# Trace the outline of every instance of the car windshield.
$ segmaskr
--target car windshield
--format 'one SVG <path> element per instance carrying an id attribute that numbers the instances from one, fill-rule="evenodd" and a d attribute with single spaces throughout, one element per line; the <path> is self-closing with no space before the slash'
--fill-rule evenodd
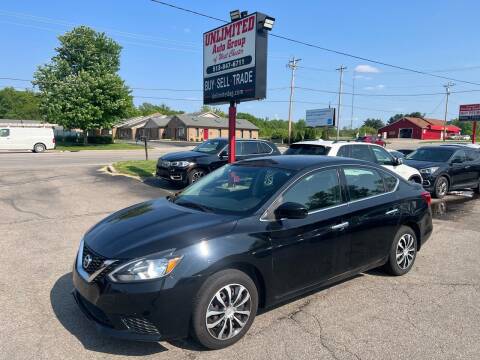
<path id="1" fill-rule="evenodd" d="M 303 144 L 292 144 L 286 151 L 284 154 L 287 155 L 327 155 L 330 150 L 330 147 L 325 146 L 321 145 Z"/>
<path id="2" fill-rule="evenodd" d="M 432 162 L 447 162 L 453 154 L 455 150 L 446 148 L 436 147 L 438 148 L 420 148 L 413 152 L 407 155 L 406 158 L 408 160 L 427 161 Z"/>
<path id="3" fill-rule="evenodd" d="M 177 205 L 194 208 L 204 211 L 209 212 L 243 215 L 252 213 L 258 209 L 281 187 L 294 175 L 295 171 L 268 166 L 263 162 L 258 163 L 239 165 L 227 165 L 213 172 L 187 188 L 173 200 Z"/>
<path id="4" fill-rule="evenodd" d="M 204 142 L 193 149 L 193 151 L 205 153 L 210 154 L 216 154 L 222 150 L 227 144 L 228 143 L 224 140 L 218 139 L 213 139 Z"/>

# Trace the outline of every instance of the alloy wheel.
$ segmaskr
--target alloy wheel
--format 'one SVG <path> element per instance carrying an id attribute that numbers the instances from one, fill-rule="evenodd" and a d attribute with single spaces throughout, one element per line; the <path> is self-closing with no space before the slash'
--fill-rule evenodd
<path id="1" fill-rule="evenodd" d="M 410 234 L 406 233 L 399 240 L 397 246 L 396 253 L 396 257 L 397 265 L 403 270 L 404 270 L 410 267 L 414 259 L 415 255 L 415 244 L 414 237 Z"/>
<path id="2" fill-rule="evenodd" d="M 203 173 L 205 172 L 199 171 L 197 171 L 192 174 L 192 183 L 197 181 L 206 174 Z"/>
<path id="3" fill-rule="evenodd" d="M 437 186 L 437 193 L 439 196 L 443 196 L 446 195 L 448 188 L 448 184 L 446 180 L 442 178 L 438 181 Z"/>
<path id="4" fill-rule="evenodd" d="M 250 294 L 246 288 L 239 284 L 230 284 L 221 288 L 214 296 L 210 302 L 206 312 L 205 321 L 207 329 L 210 335 L 216 339 L 221 340 L 225 340 L 230 339 L 239 334 L 248 322 L 251 312 L 251 299 Z"/>

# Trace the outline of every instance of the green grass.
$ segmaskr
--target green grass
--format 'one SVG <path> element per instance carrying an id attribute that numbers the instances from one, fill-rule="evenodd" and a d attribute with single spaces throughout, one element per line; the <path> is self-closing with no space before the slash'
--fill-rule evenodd
<path id="1" fill-rule="evenodd" d="M 89 144 L 85 145 L 81 144 L 61 144 L 61 143 L 56 146 L 56 150 L 63 151 L 71 151 L 94 150 L 141 150 L 143 147 L 143 145 L 138 145 L 126 143 L 102 144 Z"/>
<path id="2" fill-rule="evenodd" d="M 153 176 L 156 169 L 156 160 L 136 160 L 132 161 L 120 161 L 113 164 L 113 167 L 120 173 L 130 175 L 138 176 L 142 178 L 145 178 Z"/>

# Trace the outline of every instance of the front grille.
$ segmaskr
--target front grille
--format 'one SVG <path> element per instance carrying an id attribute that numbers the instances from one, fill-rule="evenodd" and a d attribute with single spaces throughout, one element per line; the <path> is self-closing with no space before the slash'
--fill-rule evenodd
<path id="1" fill-rule="evenodd" d="M 87 273 L 91 275 L 92 274 L 96 271 L 101 268 L 105 260 L 107 260 L 106 258 L 99 255 L 90 250 L 85 244 L 84 246 L 82 260 L 82 267 Z M 85 266 L 85 259 L 88 257 L 86 256 L 90 256 L 91 260 L 91 261 L 86 268 Z"/>
<path id="2" fill-rule="evenodd" d="M 104 266 L 104 262 L 109 259 L 97 254 L 90 249 L 85 245 L 84 245 L 82 257 L 82 262 L 81 266 L 90 276 Z M 113 263 L 108 266 L 106 266 L 104 270 L 94 278 L 93 282 L 97 282 L 104 278 L 112 269 L 114 267 Z M 85 268 L 85 258 L 90 255 L 91 260 L 89 264 Z"/>
<path id="3" fill-rule="evenodd" d="M 128 317 L 123 317 L 121 320 L 126 327 L 130 330 L 136 333 L 143 334 L 147 334 L 156 335 L 160 334 L 157 328 L 150 322 L 144 318 Z"/>

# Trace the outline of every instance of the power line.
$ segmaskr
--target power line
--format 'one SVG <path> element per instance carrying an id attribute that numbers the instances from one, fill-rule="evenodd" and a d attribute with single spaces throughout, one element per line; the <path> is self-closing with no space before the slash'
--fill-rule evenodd
<path id="1" fill-rule="evenodd" d="M 480 83 L 472 82 L 453 78 L 435 74 L 402 66 L 396 65 L 373 59 L 348 53 L 346 52 L 328 48 L 304 41 L 299 40 L 289 37 L 272 33 L 270 33 L 270 36 L 290 42 L 298 44 L 343 56 L 352 58 L 388 67 L 421 75 L 439 78 L 441 79 L 465 83 L 480 86 Z M 149 0 L 155 3 L 173 8 L 178 10 L 225 23 L 230 22 L 223 19 L 212 16 L 199 12 L 158 0 Z"/>

